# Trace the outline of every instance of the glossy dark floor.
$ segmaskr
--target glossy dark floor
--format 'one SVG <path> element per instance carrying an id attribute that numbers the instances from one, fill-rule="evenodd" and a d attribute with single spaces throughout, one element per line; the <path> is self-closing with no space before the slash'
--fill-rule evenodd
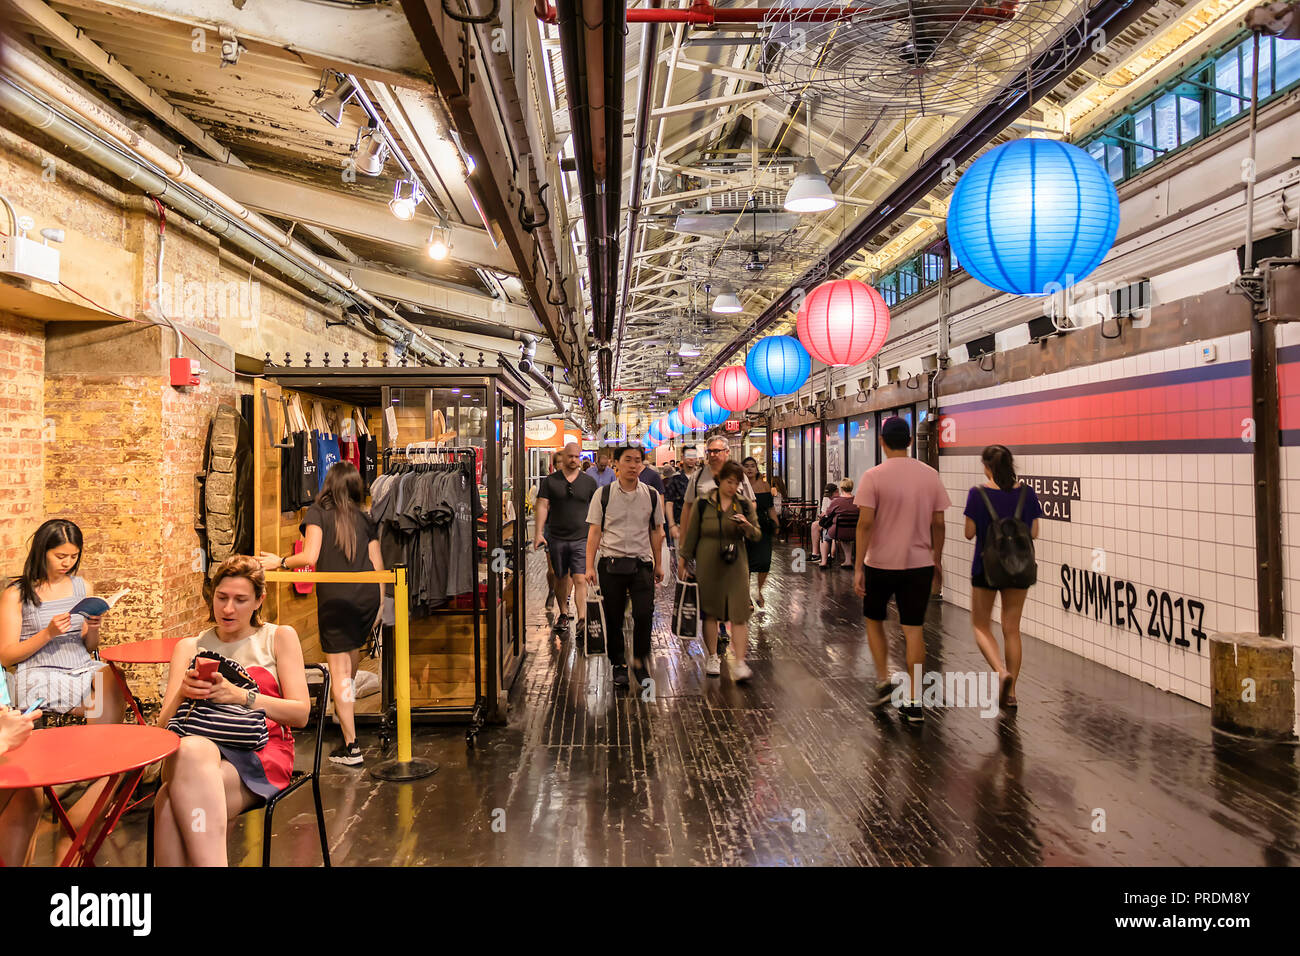
<path id="1" fill-rule="evenodd" d="M 607 661 L 576 654 L 571 640 L 555 643 L 541 612 L 546 587 L 538 565 L 532 569 L 530 655 L 514 697 L 510 724 L 484 730 L 478 751 L 467 753 L 461 728 L 417 728 L 416 754 L 440 762 L 440 773 L 413 785 L 378 783 L 363 771 L 327 767 L 325 801 L 334 865 L 733 865 L 920 864 L 945 865 L 1293 865 L 1300 860 L 1300 773 L 1296 748 L 1250 744 L 1212 734 L 1206 709 L 1034 640 L 1027 640 L 1018 716 L 985 718 L 974 708 L 933 709 L 919 730 L 901 724 L 892 709 L 878 717 L 863 699 L 874 675 L 849 571 L 782 572 L 779 548 L 764 615 L 755 621 L 751 683 L 704 677 L 700 646 L 677 641 L 667 632 L 668 587 L 662 590 L 655 634 L 655 701 L 613 692 Z M 964 611 L 935 604 L 927 627 L 929 669 L 983 671 Z M 319 863 L 310 796 L 303 790 L 277 812 L 276 864 Z M 142 863 L 143 817 L 125 820 L 101 855 L 101 863 Z M 232 862 L 255 864 L 260 856 L 260 814 L 241 820 L 231 838 Z M 901 656 L 902 638 L 895 624 L 893 653 Z"/>

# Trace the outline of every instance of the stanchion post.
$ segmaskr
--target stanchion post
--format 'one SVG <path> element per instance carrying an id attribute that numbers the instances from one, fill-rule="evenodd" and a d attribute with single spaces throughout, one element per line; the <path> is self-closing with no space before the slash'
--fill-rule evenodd
<path id="1" fill-rule="evenodd" d="M 394 592 L 394 671 L 397 712 L 397 726 L 398 746 L 397 759 L 379 764 L 371 770 L 371 776 L 390 781 L 411 781 L 431 775 L 439 769 L 437 763 L 413 758 L 412 750 L 409 639 L 409 601 L 406 566 L 399 565 L 394 568 L 395 577 Z"/>

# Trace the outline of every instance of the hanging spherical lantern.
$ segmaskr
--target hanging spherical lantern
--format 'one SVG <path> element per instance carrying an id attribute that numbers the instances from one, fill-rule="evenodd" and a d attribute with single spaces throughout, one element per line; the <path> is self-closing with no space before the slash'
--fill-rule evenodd
<path id="1" fill-rule="evenodd" d="M 729 411 L 720 405 L 710 389 L 706 389 L 696 395 L 693 401 L 692 408 L 697 419 L 705 423 L 705 427 L 710 427 L 723 423 L 729 416 Z"/>
<path id="2" fill-rule="evenodd" d="M 656 444 L 665 440 L 665 437 L 660 429 L 660 423 L 657 421 L 649 427 L 646 433 L 646 437 Z"/>
<path id="3" fill-rule="evenodd" d="M 1041 295 L 1067 288 L 1091 274 L 1112 247 L 1120 221 L 1116 189 L 1101 165 L 1080 148 L 1051 139 L 1016 139 L 984 153 L 959 180 L 951 196 L 948 214 L 948 237 L 958 264 L 985 285 L 1019 295 Z"/>
<path id="4" fill-rule="evenodd" d="M 770 396 L 784 395 L 798 391 L 806 382 L 811 370 L 811 357 L 797 338 L 782 335 L 765 337 L 755 344 L 746 358 L 745 367 L 749 380 L 760 393 Z"/>
<path id="5" fill-rule="evenodd" d="M 799 340 L 811 355 L 829 366 L 853 366 L 875 355 L 884 343 L 889 331 L 889 311 L 883 299 L 874 288 L 857 280 L 843 279 L 824 283 L 813 290 L 806 298 L 796 320 L 796 329 Z"/>
<path id="6" fill-rule="evenodd" d="M 697 418 L 694 413 L 692 406 L 693 399 L 688 397 L 681 402 L 677 407 L 677 411 L 686 430 L 693 431 L 702 429 L 706 427 L 705 423 Z"/>
<path id="7" fill-rule="evenodd" d="M 666 415 L 660 417 L 656 422 L 657 427 L 660 434 L 664 440 L 674 437 L 677 433 L 671 426 Z"/>
<path id="8" fill-rule="evenodd" d="M 760 393 L 750 381 L 743 366 L 732 366 L 720 369 L 713 379 L 711 390 L 719 405 L 733 412 L 742 412 L 757 401 Z"/>
<path id="9" fill-rule="evenodd" d="M 687 430 L 684 426 L 678 410 L 674 408 L 667 414 L 666 419 L 669 428 L 674 435 L 678 435 L 682 434 Z"/>

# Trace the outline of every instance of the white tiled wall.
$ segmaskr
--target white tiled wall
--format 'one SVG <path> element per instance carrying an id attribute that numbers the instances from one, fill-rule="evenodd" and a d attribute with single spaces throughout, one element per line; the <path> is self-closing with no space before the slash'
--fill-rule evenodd
<path id="1" fill-rule="evenodd" d="M 1241 454 L 1017 455 L 1017 472 L 1044 477 L 1080 477 L 1082 498 L 1071 503 L 1071 522 L 1042 519 L 1036 548 L 1040 582 L 1031 590 L 1022 621 L 1023 632 L 1205 705 L 1209 704 L 1209 643 L 1184 648 L 1146 635 L 1148 587 L 1205 603 L 1203 631 L 1254 631 L 1257 627 L 1251 455 Z M 1094 566 L 1094 548 L 1104 551 L 1104 574 L 1134 583 L 1144 635 L 1063 608 L 1060 567 L 1088 569 Z M 943 398 L 949 405 L 1194 366 L 1199 362 L 1200 342 L 1172 349 Z M 969 488 L 985 479 L 977 455 L 942 455 L 939 469 L 954 505 L 948 512 L 944 592 L 947 601 L 969 608 L 972 543 L 965 540 L 963 510 Z M 1221 361 L 1248 358 L 1248 338 L 1244 334 L 1218 340 Z M 1296 514 L 1293 540 L 1300 546 L 1300 514 Z M 1296 474 L 1300 479 L 1300 457 L 1295 458 Z"/>

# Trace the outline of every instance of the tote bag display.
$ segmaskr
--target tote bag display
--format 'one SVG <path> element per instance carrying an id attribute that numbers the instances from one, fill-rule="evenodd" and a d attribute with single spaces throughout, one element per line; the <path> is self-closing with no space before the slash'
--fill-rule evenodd
<path id="1" fill-rule="evenodd" d="M 316 453 L 309 426 L 297 395 L 293 395 L 284 405 L 286 427 L 292 447 L 282 449 L 281 511 L 297 511 L 313 502 L 317 491 Z"/>
<path id="2" fill-rule="evenodd" d="M 359 473 L 363 470 L 358 435 L 353 417 L 344 417 L 340 424 L 338 437 L 340 450 L 340 458 L 356 467 Z"/>
<path id="3" fill-rule="evenodd" d="M 331 432 L 325 416 L 318 403 L 313 403 L 313 430 L 312 435 L 316 453 L 316 492 L 320 491 L 330 467 L 340 460 L 340 450 L 337 436 Z"/>
<path id="4" fill-rule="evenodd" d="M 599 586 L 588 587 L 587 600 L 587 610 L 584 653 L 588 656 L 607 655 L 606 625 L 603 604 Z"/>
<path id="5" fill-rule="evenodd" d="M 682 639 L 698 639 L 700 620 L 698 598 L 698 586 L 695 581 L 676 581 L 672 627 L 673 634 Z"/>

